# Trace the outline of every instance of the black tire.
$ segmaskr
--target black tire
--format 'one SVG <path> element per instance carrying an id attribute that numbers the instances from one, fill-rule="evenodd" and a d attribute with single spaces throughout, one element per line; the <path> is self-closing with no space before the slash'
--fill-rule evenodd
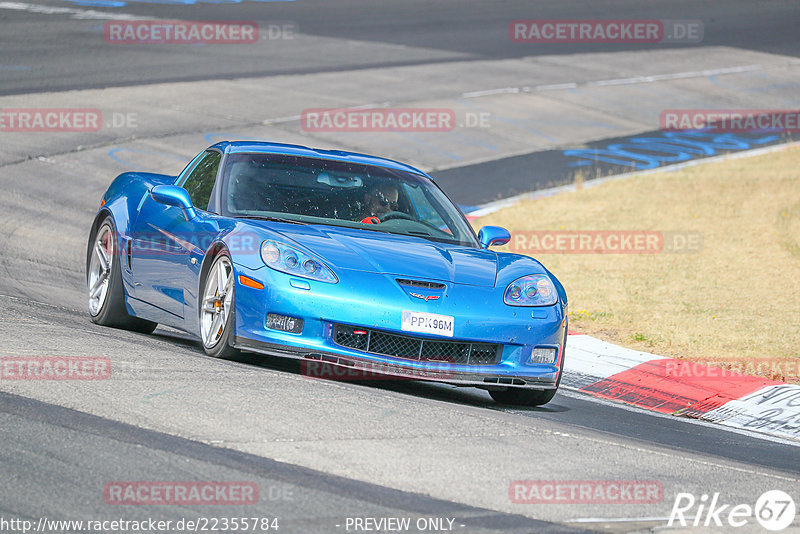
<path id="1" fill-rule="evenodd" d="M 562 355 L 559 367 L 559 372 L 554 390 L 532 390 L 509 388 L 502 390 L 489 390 L 490 395 L 494 401 L 502 404 L 524 406 L 541 406 L 546 404 L 552 400 L 556 394 L 562 378 L 566 352 L 566 342 L 567 338 L 568 324 L 565 324 L 564 336 L 562 344 Z"/>
<path id="2" fill-rule="evenodd" d="M 151 333 L 157 327 L 157 323 L 132 316 L 128 314 L 125 304 L 125 297 L 120 266 L 122 256 L 119 251 L 117 237 L 117 232 L 112 218 L 108 216 L 92 230 L 87 246 L 86 273 L 87 291 L 91 290 L 89 286 L 93 256 L 96 242 L 101 231 L 108 229 L 111 233 L 110 243 L 112 260 L 107 280 L 107 288 L 104 299 L 97 310 L 96 314 L 92 313 L 92 307 L 90 303 L 90 315 L 91 321 L 99 325 L 145 333 Z"/>
<path id="3" fill-rule="evenodd" d="M 201 341 L 204 350 L 207 355 L 212 357 L 224 359 L 238 359 L 241 355 L 241 351 L 233 347 L 233 340 L 235 324 L 235 295 L 233 291 L 235 283 L 231 286 L 230 308 L 227 312 L 224 326 L 218 340 L 213 343 L 207 344 L 203 332 L 203 303 L 207 288 L 218 261 L 222 258 L 227 259 L 231 266 L 231 276 L 233 276 L 232 263 L 228 254 L 223 251 L 218 251 L 205 271 L 202 279 L 201 290 L 198 297 L 198 313 L 201 332 Z"/>
<path id="4" fill-rule="evenodd" d="M 531 390 L 523 389 L 510 388 L 503 390 L 490 390 L 489 393 L 493 400 L 501 404 L 523 406 L 541 406 L 546 404 L 552 400 L 556 393 L 557 389 L 549 390 Z"/>

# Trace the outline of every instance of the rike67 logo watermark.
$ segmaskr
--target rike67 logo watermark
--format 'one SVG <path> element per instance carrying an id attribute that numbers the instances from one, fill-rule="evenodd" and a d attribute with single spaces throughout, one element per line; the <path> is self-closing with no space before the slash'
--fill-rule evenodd
<path id="1" fill-rule="evenodd" d="M 780 531 L 786 529 L 794 520 L 796 513 L 796 506 L 792 497 L 782 490 L 770 490 L 759 496 L 754 505 L 721 503 L 720 493 L 704 494 L 697 498 L 691 493 L 678 493 L 675 500 L 668 522 L 668 526 L 690 526 L 737 528 L 750 524 L 754 518 L 764 528 L 771 531 Z"/>

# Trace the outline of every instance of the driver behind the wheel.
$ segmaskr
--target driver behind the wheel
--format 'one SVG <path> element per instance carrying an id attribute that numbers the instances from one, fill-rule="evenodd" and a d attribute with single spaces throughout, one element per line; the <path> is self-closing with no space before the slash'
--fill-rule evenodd
<path id="1" fill-rule="evenodd" d="M 381 182 L 372 187 L 365 193 L 362 206 L 363 210 L 361 216 L 360 222 L 370 224 L 380 224 L 382 218 L 385 214 L 398 210 L 398 190 L 393 184 L 386 182 Z"/>

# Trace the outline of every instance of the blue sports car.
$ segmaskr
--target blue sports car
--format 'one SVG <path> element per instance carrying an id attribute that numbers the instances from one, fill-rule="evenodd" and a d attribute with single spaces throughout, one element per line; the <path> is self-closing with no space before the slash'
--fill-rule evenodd
<path id="1" fill-rule="evenodd" d="M 208 356 L 231 358 L 241 350 L 299 359 L 303 362 L 371 376 L 430 380 L 486 389 L 497 402 L 531 406 L 549 403 L 560 383 L 567 330 L 567 296 L 560 282 L 536 260 L 526 256 L 492 251 L 488 247 L 509 242 L 509 231 L 487 225 L 476 235 L 462 213 L 424 172 L 394 161 L 360 154 L 264 142 L 220 142 L 199 153 L 178 176 L 133 172 L 118 175 L 104 195 L 89 234 L 86 265 L 90 319 L 98 324 L 150 333 L 159 322 L 198 336 Z"/>

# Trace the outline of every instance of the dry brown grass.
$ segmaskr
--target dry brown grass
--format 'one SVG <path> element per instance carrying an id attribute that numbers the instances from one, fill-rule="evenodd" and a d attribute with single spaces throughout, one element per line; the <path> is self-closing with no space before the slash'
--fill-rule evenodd
<path id="1" fill-rule="evenodd" d="M 527 201 L 476 220 L 475 227 L 491 224 L 507 227 L 512 233 L 536 230 L 644 230 L 701 232 L 704 244 L 699 252 L 684 254 L 541 254 L 536 257 L 564 283 L 569 296 L 571 328 L 618 344 L 658 354 L 740 369 L 742 362 L 761 362 L 764 367 L 750 366 L 747 371 L 790 381 L 798 381 L 800 362 L 800 148 L 793 148 L 755 157 L 735 159 L 668 172 L 628 178 L 543 199 Z"/>

